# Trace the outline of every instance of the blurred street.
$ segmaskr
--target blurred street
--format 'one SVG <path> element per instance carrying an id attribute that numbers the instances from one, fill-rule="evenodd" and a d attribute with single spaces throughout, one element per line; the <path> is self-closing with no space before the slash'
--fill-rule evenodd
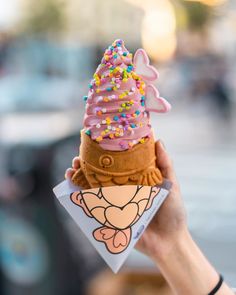
<path id="1" fill-rule="evenodd" d="M 78 153 L 85 109 L 85 102 L 91 80 L 106 48 L 116 39 L 123 39 L 128 50 L 133 53 L 139 48 L 143 48 L 150 58 L 150 63 L 159 71 L 159 79 L 153 82 L 162 96 L 172 104 L 171 112 L 164 114 L 151 113 L 151 123 L 157 138 L 162 140 L 173 160 L 187 212 L 189 228 L 195 240 L 210 261 L 232 287 L 236 287 L 236 67 L 236 3 L 232 0 L 130 0 L 112 1 L 104 0 L 74 1 L 45 0 L 39 1 L 26 0 L 21 1 L 11 0 L 0 3 L 0 295 L 97 295 L 97 289 L 101 290 L 101 294 L 134 295 L 172 294 L 159 292 L 160 285 L 168 287 L 164 279 L 150 260 L 134 249 L 117 276 L 107 272 L 100 281 L 98 274 L 103 274 L 107 266 L 70 216 L 58 202 L 51 189 L 64 179 L 65 170 L 71 166 L 71 161 Z M 88 287 L 93 284 L 97 277 L 101 287 L 95 288 L 95 292 L 87 293 Z M 111 290 L 107 291 L 104 281 L 111 283 Z M 116 279 L 121 290 L 112 282 Z M 125 278 L 121 284 L 119 274 Z"/>
<path id="2" fill-rule="evenodd" d="M 212 122 L 213 118 L 209 117 L 194 121 L 188 118 L 181 120 L 182 116 L 178 120 L 174 119 L 180 125 L 176 131 L 179 136 L 178 144 L 183 146 L 172 146 L 173 137 L 165 130 L 163 136 L 167 142 L 167 148 L 170 152 L 175 163 L 176 171 L 181 187 L 187 210 L 189 225 L 192 232 L 195 238 L 200 245 L 207 256 L 219 271 L 223 272 L 226 278 L 232 286 L 235 286 L 236 278 L 235 268 L 236 262 L 236 201 L 236 191 L 235 187 L 236 179 L 236 138 L 234 130 L 227 130 L 227 127 L 217 126 L 216 122 Z M 224 129 L 224 132 L 218 134 L 218 136 L 212 138 L 211 128 Z M 201 131 L 198 135 L 195 131 L 197 126 Z M 169 130 L 171 130 L 171 124 L 167 124 Z M 162 129 L 162 124 L 160 123 Z"/>

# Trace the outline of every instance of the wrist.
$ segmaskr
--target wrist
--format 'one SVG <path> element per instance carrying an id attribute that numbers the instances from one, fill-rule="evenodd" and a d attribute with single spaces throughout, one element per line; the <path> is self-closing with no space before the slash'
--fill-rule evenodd
<path id="1" fill-rule="evenodd" d="M 183 229 L 176 237 L 165 241 L 165 248 L 155 256 L 155 262 L 166 279 L 169 283 L 173 290 L 179 290 L 178 294 L 208 294 L 215 286 L 219 277 L 217 272 L 207 260 L 198 247 L 192 238 L 190 233 L 187 229 Z"/>
<path id="2" fill-rule="evenodd" d="M 152 257 L 157 264 L 161 263 L 163 260 L 163 262 L 170 257 L 171 254 L 176 252 L 176 251 L 180 252 L 184 251 L 184 247 L 186 247 L 191 239 L 191 236 L 187 227 L 188 226 L 183 226 L 181 229 L 176 232 L 166 235 L 161 237 L 160 241 L 156 246 L 155 253 L 154 251 L 153 257 Z"/>

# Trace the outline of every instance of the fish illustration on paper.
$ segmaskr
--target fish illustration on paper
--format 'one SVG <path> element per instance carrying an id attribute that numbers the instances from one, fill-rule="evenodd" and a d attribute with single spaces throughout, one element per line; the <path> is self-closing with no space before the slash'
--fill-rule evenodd
<path id="1" fill-rule="evenodd" d="M 96 221 L 102 225 L 93 231 L 93 235 L 94 239 L 105 244 L 108 251 L 113 254 L 117 254 L 123 252 L 129 245 L 132 235 L 132 227 L 140 218 L 145 211 L 151 208 L 154 199 L 158 194 L 161 188 L 155 187 L 137 185 L 139 186 L 132 185 L 134 186 L 118 186 L 104 187 L 74 192 L 70 196 L 72 202 L 82 208 L 87 216 L 96 220 Z"/>

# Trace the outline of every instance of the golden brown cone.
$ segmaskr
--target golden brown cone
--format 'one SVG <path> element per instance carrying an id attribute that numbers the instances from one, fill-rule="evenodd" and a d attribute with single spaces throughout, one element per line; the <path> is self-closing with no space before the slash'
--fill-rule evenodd
<path id="1" fill-rule="evenodd" d="M 154 137 L 152 136 L 143 143 L 136 144 L 132 149 L 123 151 L 112 151 L 104 150 L 82 130 L 81 133 L 80 158 L 80 168 L 75 173 L 72 178 L 73 183 L 84 189 L 108 186 L 123 185 L 143 185 L 152 186 L 163 183 L 163 179 L 160 171 L 156 165 L 156 158 Z"/>

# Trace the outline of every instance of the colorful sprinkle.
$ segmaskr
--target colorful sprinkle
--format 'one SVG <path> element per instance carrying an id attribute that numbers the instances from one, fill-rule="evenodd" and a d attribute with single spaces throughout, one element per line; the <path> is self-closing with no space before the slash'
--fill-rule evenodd
<path id="1" fill-rule="evenodd" d="M 140 93 L 142 94 L 146 94 L 145 93 L 143 89 L 140 89 Z"/>
<path id="2" fill-rule="evenodd" d="M 111 118 L 109 117 L 106 118 L 106 122 L 109 126 L 111 123 Z"/>
<path id="3" fill-rule="evenodd" d="M 143 138 L 142 138 L 138 141 L 143 144 L 144 142 L 145 144 L 145 139 Z"/>
<path id="4" fill-rule="evenodd" d="M 130 73 L 132 71 L 133 67 L 134 66 L 130 65 L 127 67 L 127 72 Z"/>
<path id="5" fill-rule="evenodd" d="M 103 140 L 103 138 L 104 137 L 100 136 L 96 138 L 96 141 L 99 142 Z"/>

